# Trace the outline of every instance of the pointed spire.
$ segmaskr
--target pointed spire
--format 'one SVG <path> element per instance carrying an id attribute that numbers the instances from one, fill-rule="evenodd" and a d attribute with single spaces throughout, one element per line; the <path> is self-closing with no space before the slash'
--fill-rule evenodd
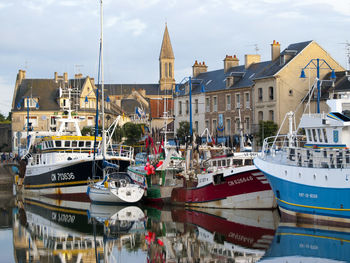
<path id="1" fill-rule="evenodd" d="M 169 58 L 174 59 L 174 55 L 170 39 L 167 27 L 167 24 L 165 24 L 165 29 L 164 33 L 163 38 L 160 55 L 159 59 L 164 58 Z"/>

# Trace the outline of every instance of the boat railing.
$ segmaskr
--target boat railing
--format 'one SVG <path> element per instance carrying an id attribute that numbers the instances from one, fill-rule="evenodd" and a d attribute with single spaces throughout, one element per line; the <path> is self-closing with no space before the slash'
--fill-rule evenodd
<path id="1" fill-rule="evenodd" d="M 313 168 L 350 168 L 350 150 L 347 148 L 338 148 L 312 147 L 305 147 L 306 142 L 304 136 L 295 136 L 291 139 L 287 136 L 282 136 L 271 137 L 264 139 L 263 149 L 261 154 L 261 158 L 266 159 L 273 157 L 274 162 L 293 166 Z"/>
<path id="2" fill-rule="evenodd" d="M 123 145 L 120 145 L 116 146 L 108 148 L 108 154 L 115 156 L 124 157 L 129 159 L 133 159 L 134 155 L 134 148 L 131 146 Z"/>

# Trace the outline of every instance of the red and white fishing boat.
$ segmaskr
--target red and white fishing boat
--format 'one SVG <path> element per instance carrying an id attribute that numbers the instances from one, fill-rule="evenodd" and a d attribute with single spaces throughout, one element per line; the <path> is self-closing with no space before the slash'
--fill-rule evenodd
<path id="1" fill-rule="evenodd" d="M 179 175 L 183 177 L 183 187 L 178 187 L 173 189 L 171 195 L 171 202 L 175 204 L 183 204 L 188 206 L 219 208 L 232 208 L 251 209 L 255 208 L 260 209 L 271 209 L 276 207 L 274 195 L 266 178 L 252 163 L 252 159 L 257 153 L 242 152 L 226 155 L 213 156 L 204 162 L 202 162 L 206 168 L 201 167 L 183 171 Z"/>

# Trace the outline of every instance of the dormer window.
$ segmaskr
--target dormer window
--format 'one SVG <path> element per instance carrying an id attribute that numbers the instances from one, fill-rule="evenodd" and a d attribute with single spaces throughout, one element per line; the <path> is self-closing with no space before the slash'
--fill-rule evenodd
<path id="1" fill-rule="evenodd" d="M 25 98 L 25 104 L 24 102 L 25 108 L 29 107 L 30 108 L 35 108 L 39 105 L 38 102 L 38 98 Z"/>

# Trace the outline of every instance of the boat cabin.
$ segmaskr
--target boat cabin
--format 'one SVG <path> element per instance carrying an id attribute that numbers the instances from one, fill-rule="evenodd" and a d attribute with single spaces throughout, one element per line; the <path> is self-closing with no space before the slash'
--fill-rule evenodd
<path id="1" fill-rule="evenodd" d="M 92 152 L 94 148 L 94 136 L 51 136 L 49 137 L 44 137 L 42 141 L 38 145 L 39 150 L 43 153 L 50 152 Z M 96 148 L 97 150 L 100 146 L 102 139 L 101 137 L 96 137 Z"/>

